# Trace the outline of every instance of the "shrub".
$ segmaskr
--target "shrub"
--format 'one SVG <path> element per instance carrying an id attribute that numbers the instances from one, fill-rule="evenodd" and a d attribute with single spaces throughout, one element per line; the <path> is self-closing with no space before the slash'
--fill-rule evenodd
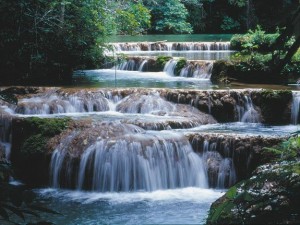
<path id="1" fill-rule="evenodd" d="M 249 52 L 255 51 L 264 52 L 268 51 L 279 35 L 279 30 L 277 30 L 277 32 L 273 34 L 266 34 L 259 25 L 258 25 L 255 30 L 249 30 L 246 34 L 242 35 L 234 35 L 231 39 L 231 47 L 233 50 L 237 50 Z"/>

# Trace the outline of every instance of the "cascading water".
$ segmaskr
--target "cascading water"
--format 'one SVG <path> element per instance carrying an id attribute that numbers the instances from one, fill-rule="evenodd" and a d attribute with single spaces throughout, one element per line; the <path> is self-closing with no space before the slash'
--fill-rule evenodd
<path id="1" fill-rule="evenodd" d="M 216 142 L 211 142 L 208 140 L 204 140 L 203 145 L 203 155 L 202 155 L 205 167 L 206 172 L 208 176 L 209 182 L 209 186 L 212 187 L 224 189 L 224 188 L 232 186 L 237 180 L 234 163 L 233 164 L 233 159 L 228 150 L 224 157 L 218 152 L 225 149 L 216 149 L 218 148 L 218 143 Z M 220 144 L 219 147 L 220 148 Z"/>
<path id="2" fill-rule="evenodd" d="M 108 100 L 100 93 L 97 97 L 88 93 L 77 93 L 79 94 L 74 94 L 67 95 L 69 94 L 61 95 L 53 94 L 49 97 L 47 94 L 37 97 L 27 99 L 27 98 L 21 100 L 15 110 L 16 113 L 29 115 L 36 114 L 52 114 L 65 113 L 82 112 L 105 111 L 109 110 Z"/>
<path id="3" fill-rule="evenodd" d="M 173 59 L 169 60 L 165 65 L 163 71 L 169 75 L 172 76 L 176 75 L 174 73 L 177 63 L 177 61 Z"/>
<path id="4" fill-rule="evenodd" d="M 261 121 L 261 116 L 259 112 L 258 112 L 256 108 L 253 104 L 251 97 L 251 93 L 248 95 L 237 93 L 237 100 L 236 109 L 238 120 L 238 121 L 242 122 L 253 123 L 260 123 Z"/>
<path id="5" fill-rule="evenodd" d="M 18 106 L 7 106 L 8 111 L 20 120 L 29 115 L 44 117 L 62 117 L 67 116 L 72 118 L 72 126 L 50 140 L 51 148 L 47 154 L 51 152 L 50 171 L 50 185 L 56 189 L 44 189 L 40 191 L 43 198 L 49 193 L 49 202 L 55 201 L 53 207 L 58 207 L 61 212 L 65 212 L 66 207 L 59 208 L 61 204 L 61 199 L 69 203 L 75 199 L 81 209 L 73 212 L 79 215 L 81 210 L 98 209 L 101 201 L 101 213 L 106 212 L 107 219 L 113 217 L 115 223 L 119 223 L 120 211 L 129 208 L 122 215 L 122 219 L 127 215 L 132 215 L 132 208 L 138 209 L 141 204 L 143 211 L 136 213 L 143 219 L 129 220 L 132 225 L 144 220 L 146 214 L 160 207 L 154 214 L 159 216 L 162 212 L 169 211 L 159 220 L 146 219 L 151 223 L 162 223 L 170 212 L 173 220 L 167 219 L 171 223 L 183 223 L 189 221 L 191 209 L 195 208 L 202 213 L 200 218 L 205 218 L 207 210 L 212 202 L 221 195 L 221 191 L 212 188 L 222 189 L 227 188 L 239 180 L 245 178 L 248 174 L 251 163 L 251 152 L 261 146 L 263 138 L 259 135 L 255 140 L 249 139 L 246 144 L 242 141 L 247 137 L 227 136 L 222 135 L 222 130 L 205 131 L 207 125 L 218 127 L 222 126 L 211 116 L 200 111 L 202 109 L 207 112 L 214 113 L 216 109 L 216 98 L 227 96 L 230 101 L 241 107 L 241 118 L 251 108 L 256 110 L 256 106 L 244 96 L 252 97 L 247 92 L 237 91 L 233 93 L 228 92 L 184 90 L 124 89 L 91 90 L 53 89 L 52 91 L 28 95 L 19 99 Z M 100 217 L 94 210 L 90 219 L 92 224 L 96 224 Z M 60 224 L 66 224 L 78 216 L 72 215 Z M 10 135 L 2 130 L 1 136 L 7 141 Z M 228 134 L 228 124 L 224 124 L 223 132 Z M 86 218 L 82 220 L 76 219 L 76 223 L 85 224 Z M 199 137 L 196 148 L 193 137 Z M 183 206 L 186 212 L 180 213 Z M 274 143 L 268 139 L 265 143 Z M 180 201 L 180 210 L 176 209 Z M 118 215 L 111 216 L 113 211 Z M 240 95 L 240 101 L 235 97 Z M 199 220 L 197 216 L 193 223 Z M 183 214 L 188 216 L 183 218 Z"/>
<path id="6" fill-rule="evenodd" d="M 299 120 L 299 116 L 300 100 L 300 92 L 293 92 L 293 97 L 291 111 L 291 123 L 294 124 L 298 124 Z"/>
<path id="7" fill-rule="evenodd" d="M 134 43 L 111 43 L 111 44 L 117 52 L 126 51 L 226 51 L 230 50 L 230 42 L 162 42 L 152 43 L 142 42 L 136 43 L 132 42 Z"/>
<path id="8" fill-rule="evenodd" d="M 261 121 L 260 116 L 260 115 L 256 109 L 255 109 L 250 96 L 244 96 L 245 100 L 245 111 L 241 119 L 241 123 L 242 122 L 259 123 Z"/>
<path id="9" fill-rule="evenodd" d="M 102 123 L 95 142 L 87 146 L 77 146 L 77 151 L 82 152 L 80 160 L 79 166 L 73 163 L 75 157 L 69 152 L 68 148 L 72 148 L 72 141 L 84 134 L 69 135 L 65 138 L 52 155 L 51 164 L 51 182 L 54 187 L 63 187 L 75 182 L 78 189 L 86 189 L 105 192 L 108 191 L 124 191 L 124 192 L 141 190 L 150 191 L 161 189 L 165 189 L 194 186 L 195 187 L 207 187 L 207 179 L 204 173 L 203 164 L 200 156 L 194 152 L 188 140 L 182 135 L 169 132 L 146 132 L 142 129 L 136 126 L 117 123 Z M 79 175 L 74 181 L 70 180 L 75 173 Z M 107 129 L 107 133 L 102 131 Z"/>
<path id="10" fill-rule="evenodd" d="M 213 63 L 211 62 L 199 63 L 195 62 L 197 63 L 187 65 L 181 70 L 180 75 L 182 77 L 189 77 L 205 79 L 210 79 L 212 71 Z"/>

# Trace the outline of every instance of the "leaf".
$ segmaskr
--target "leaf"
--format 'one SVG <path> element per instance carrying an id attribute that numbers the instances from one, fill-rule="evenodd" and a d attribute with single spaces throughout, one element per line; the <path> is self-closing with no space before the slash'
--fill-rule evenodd
<path id="1" fill-rule="evenodd" d="M 55 211 L 41 206 L 35 205 L 31 205 L 28 207 L 34 210 L 37 210 L 43 212 L 54 214 L 61 215 L 61 214 Z"/>
<path id="2" fill-rule="evenodd" d="M 22 219 L 25 220 L 25 218 L 21 210 L 15 207 L 5 204 L 3 204 L 3 207 L 8 209 L 14 213 L 14 214 L 18 216 Z"/>

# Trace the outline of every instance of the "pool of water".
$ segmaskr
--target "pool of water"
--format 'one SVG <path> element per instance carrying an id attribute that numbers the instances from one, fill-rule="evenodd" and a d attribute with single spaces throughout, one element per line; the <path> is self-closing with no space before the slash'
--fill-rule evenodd
<path id="1" fill-rule="evenodd" d="M 105 193 L 83 192 L 66 190 L 46 189 L 35 190 L 39 199 L 48 208 L 54 209 L 63 215 L 56 216 L 46 214 L 41 217 L 56 224 L 73 225 L 83 224 L 88 225 L 117 224 L 205 224 L 207 213 L 211 203 L 224 194 L 223 190 L 217 190 L 196 188 L 188 187 L 188 188 L 168 190 L 160 190 L 153 192 L 144 192 L 144 191 L 128 193 Z"/>
<path id="2" fill-rule="evenodd" d="M 216 133 L 233 134 L 252 136 L 269 136 L 276 137 L 274 136 L 280 137 L 285 136 L 289 136 L 293 133 L 299 131 L 300 127 L 297 125 L 272 126 L 259 123 L 250 123 L 238 122 L 235 122 L 231 123 L 220 123 L 204 125 L 198 126 L 194 128 L 184 130 L 182 129 L 177 131 L 180 131 L 186 133 L 195 133 L 193 132 L 202 133 Z"/>
<path id="3" fill-rule="evenodd" d="M 108 40 L 110 42 L 155 42 L 159 41 L 178 42 L 202 42 L 223 41 L 230 41 L 230 40 L 233 35 L 231 34 L 184 34 L 180 35 L 176 34 L 178 35 L 152 35 L 126 36 L 127 35 L 113 36 L 109 37 Z"/>
<path id="4" fill-rule="evenodd" d="M 128 71 L 109 69 L 101 69 L 99 70 L 94 70 L 84 71 L 84 74 L 78 74 L 73 76 L 73 85 L 78 86 L 107 87 L 134 87 L 157 88 L 170 88 L 207 89 L 215 88 L 214 87 L 209 79 L 192 78 L 178 77 L 171 76 L 164 72 L 150 72 Z"/>

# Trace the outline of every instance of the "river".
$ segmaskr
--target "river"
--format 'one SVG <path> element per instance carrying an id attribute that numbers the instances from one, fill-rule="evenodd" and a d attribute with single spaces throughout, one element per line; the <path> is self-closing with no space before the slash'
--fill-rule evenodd
<path id="1" fill-rule="evenodd" d="M 276 143 L 298 130 L 300 93 L 294 91 L 289 103 L 291 120 L 286 124 L 273 126 L 262 123 L 260 106 L 255 105 L 255 96 L 260 96 L 261 89 L 257 86 L 242 84 L 215 85 L 210 82 L 211 62 L 217 58 L 213 55 L 219 54 L 218 59 L 230 57 L 231 51 L 222 49 L 184 50 L 184 54 L 190 55 L 190 59 L 198 61 L 186 66 L 178 76 L 174 76 L 174 61 L 169 62 L 170 67 L 155 72 L 147 71 L 145 59 L 140 56 L 156 56 L 164 52 L 176 57 L 182 50 L 156 50 L 138 51 L 122 50 L 116 53 L 128 53 L 129 58 L 138 56 L 138 60 L 124 60 L 122 66 L 96 70 L 77 71 L 74 75 L 72 87 L 43 89 L 39 92 L 19 99 L 18 106 L 0 106 L 0 112 L 19 118 L 34 116 L 42 118 L 55 117 L 70 117 L 75 121 L 83 121 L 87 123 L 84 129 L 75 128 L 60 139 L 60 144 L 53 150 L 50 166 L 49 185 L 45 188 L 35 190 L 39 200 L 47 207 L 56 210 L 62 214 L 56 216 L 43 214 L 42 217 L 57 224 L 153 224 L 204 224 L 211 203 L 221 196 L 228 187 L 239 180 L 245 178 L 251 165 L 251 148 L 255 139 L 260 143 L 269 142 Z M 132 42 L 143 41 L 196 42 L 211 46 L 211 42 L 229 41 L 230 35 L 218 35 L 156 36 L 114 37 L 111 42 Z M 2 145 L 10 147 L 10 140 L 6 129 L 11 125 L 6 121 L 7 127 L 0 127 Z M 275 89 L 296 89 L 294 86 L 276 86 L 260 86 Z M 228 121 L 221 123 L 226 112 Z M 202 113 L 199 109 L 206 109 Z"/>

